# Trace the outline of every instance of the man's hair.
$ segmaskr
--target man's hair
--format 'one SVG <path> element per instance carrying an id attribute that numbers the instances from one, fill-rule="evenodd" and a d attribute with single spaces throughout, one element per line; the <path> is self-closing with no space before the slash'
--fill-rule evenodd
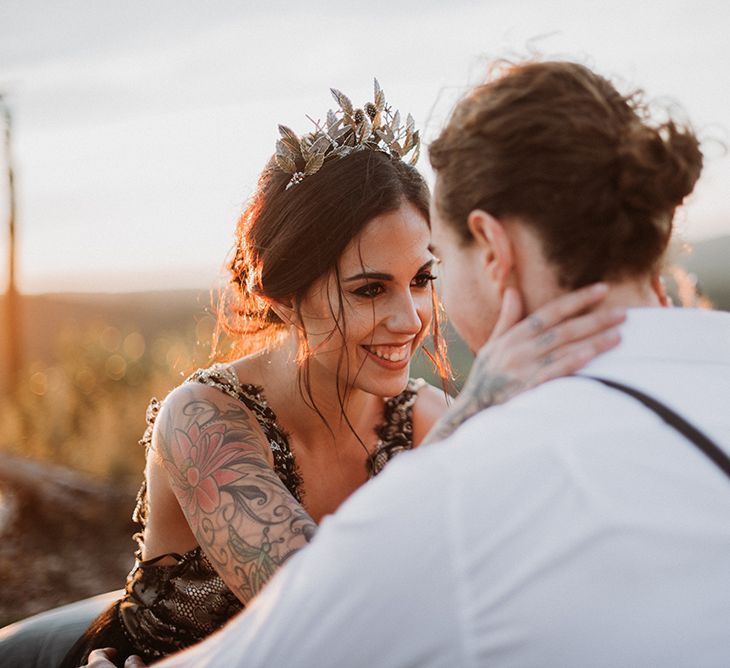
<path id="1" fill-rule="evenodd" d="M 471 210 L 481 209 L 500 219 L 518 218 L 538 233 L 546 259 L 557 267 L 559 284 L 565 288 L 576 288 L 601 279 L 610 280 L 646 274 L 658 269 L 670 238 L 675 209 L 692 190 L 702 169 L 702 155 L 692 128 L 669 119 L 657 124 L 652 121 L 641 90 L 622 96 L 610 82 L 582 65 L 569 62 L 529 62 L 503 65 L 485 84 L 476 87 L 457 105 L 446 127 L 430 147 L 430 161 L 437 174 L 436 206 L 446 222 L 456 228 L 464 242 L 472 241 L 466 222 Z"/>

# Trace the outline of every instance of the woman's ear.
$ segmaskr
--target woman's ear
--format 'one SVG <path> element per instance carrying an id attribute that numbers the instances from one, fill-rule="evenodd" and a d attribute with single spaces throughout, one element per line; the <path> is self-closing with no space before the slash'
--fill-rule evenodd
<path id="1" fill-rule="evenodd" d="M 286 324 L 297 328 L 301 328 L 301 321 L 293 298 L 285 298 L 283 299 L 272 299 L 270 303 L 271 310 Z"/>
<path id="2" fill-rule="evenodd" d="M 514 267 L 514 255 L 510 238 L 507 234 L 504 225 L 492 215 L 480 209 L 475 209 L 468 215 L 467 224 L 476 244 L 481 251 L 484 267 L 490 278 L 499 288 L 500 292 L 504 291 L 508 284 L 509 278 Z"/>

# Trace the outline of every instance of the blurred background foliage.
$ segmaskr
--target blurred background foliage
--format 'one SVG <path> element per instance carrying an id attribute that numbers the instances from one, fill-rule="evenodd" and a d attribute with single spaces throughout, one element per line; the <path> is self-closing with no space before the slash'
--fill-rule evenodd
<path id="1" fill-rule="evenodd" d="M 207 364 L 215 321 L 206 303 L 210 298 L 204 293 L 183 291 L 170 293 L 144 293 L 124 295 L 64 295 L 24 296 L 21 301 L 21 329 L 26 361 L 22 364 L 18 386 L 0 405 L 0 451 L 70 467 L 98 478 L 112 480 L 121 484 L 140 479 L 144 457 L 143 449 L 135 446 L 144 431 L 146 406 L 152 396 L 163 397 L 191 371 Z"/>

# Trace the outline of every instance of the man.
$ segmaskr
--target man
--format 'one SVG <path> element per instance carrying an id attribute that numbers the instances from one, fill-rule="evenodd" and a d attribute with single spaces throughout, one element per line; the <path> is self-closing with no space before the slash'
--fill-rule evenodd
<path id="1" fill-rule="evenodd" d="M 473 415 L 477 407 L 497 403 L 510 380 L 488 375 L 490 347 L 483 348 L 465 391 L 435 433 L 446 440 L 403 455 L 323 522 L 312 544 L 288 562 L 246 612 L 202 644 L 162 662 L 160 666 L 619 666 L 730 666 L 730 410 L 730 314 L 666 308 L 657 270 L 669 240 L 674 209 L 692 189 L 702 164 L 694 134 L 670 121 L 651 125 L 637 96 L 622 97 L 606 79 L 572 63 L 530 63 L 513 67 L 471 93 L 459 105 L 430 153 L 437 177 L 433 214 L 433 252 L 441 258 L 445 301 L 453 323 L 474 350 L 484 347 L 505 300 L 521 298 L 529 315 L 523 327 L 548 332 L 544 304 L 561 293 L 602 278 L 608 285 L 607 303 L 630 310 L 620 346 L 590 364 L 580 375 L 547 383 L 507 403 Z M 107 665 L 97 651 L 88 665 Z M 563 329 L 556 335 L 570 340 L 576 332 Z"/>

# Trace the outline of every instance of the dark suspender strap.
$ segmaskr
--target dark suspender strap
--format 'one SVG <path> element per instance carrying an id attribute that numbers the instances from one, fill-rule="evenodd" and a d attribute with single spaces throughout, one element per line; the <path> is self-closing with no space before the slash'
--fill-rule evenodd
<path id="1" fill-rule="evenodd" d="M 635 389 L 613 381 L 591 376 L 581 376 L 586 378 L 590 378 L 633 397 L 658 415 L 669 425 L 681 433 L 711 460 L 730 478 L 730 457 L 718 446 L 706 436 L 683 418 L 668 407 L 657 400 Z"/>

